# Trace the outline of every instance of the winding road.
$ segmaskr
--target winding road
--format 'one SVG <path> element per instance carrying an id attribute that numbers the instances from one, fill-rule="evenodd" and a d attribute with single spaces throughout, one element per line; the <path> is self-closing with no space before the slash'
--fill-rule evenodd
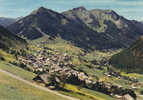
<path id="1" fill-rule="evenodd" d="M 45 90 L 44 91 L 52 93 L 58 96 L 60 96 L 67 99 L 72 100 L 80 100 L 78 99 L 64 95 L 61 94 L 55 91 L 53 91 L 49 89 L 35 84 L 26 80 L 22 79 L 22 78 L 11 73 L 3 70 L 1 68 L 0 71 L 1 72 L 11 77 L 23 82 L 27 84 L 37 88 L 41 90 Z"/>

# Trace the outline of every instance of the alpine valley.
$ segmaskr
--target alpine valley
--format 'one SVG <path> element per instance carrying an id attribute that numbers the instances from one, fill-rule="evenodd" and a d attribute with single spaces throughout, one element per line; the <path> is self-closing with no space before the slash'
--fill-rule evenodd
<path id="1" fill-rule="evenodd" d="M 6 18 L 0 17 L 0 88 L 0 100 L 143 100 L 143 66 L 142 68 L 143 60 L 143 45 L 142 47 L 143 39 L 143 23 L 135 20 L 129 20 L 112 10 L 106 10 L 98 9 L 88 10 L 83 7 L 74 8 L 70 10 L 66 11 L 60 13 L 44 7 L 40 7 L 32 12 L 28 15 L 24 17 L 16 18 L 18 19 Z"/>

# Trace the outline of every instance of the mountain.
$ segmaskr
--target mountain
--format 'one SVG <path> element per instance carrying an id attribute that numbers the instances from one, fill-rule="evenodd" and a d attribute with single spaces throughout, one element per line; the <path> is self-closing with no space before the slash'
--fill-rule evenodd
<path id="1" fill-rule="evenodd" d="M 120 16 L 113 11 L 111 10 L 87 10 L 83 7 L 75 8 L 71 10 L 61 13 L 59 13 L 43 7 L 40 7 L 40 8 L 34 11 L 29 15 L 19 20 L 15 23 L 8 26 L 8 29 L 12 32 L 25 37 L 28 39 L 32 40 L 37 39 L 46 35 L 49 35 L 50 39 L 53 39 L 57 37 L 61 37 L 62 39 L 70 42 L 76 45 L 77 46 L 87 50 L 88 49 L 92 50 L 97 49 L 105 49 L 118 48 L 127 47 L 138 37 L 143 34 L 143 32 L 137 29 L 137 27 L 130 21 Z"/>
<path id="2" fill-rule="evenodd" d="M 124 50 L 118 54 L 114 55 L 111 59 L 111 64 L 112 64 L 116 67 L 120 69 L 122 69 L 128 72 L 135 72 L 142 73 L 143 68 L 142 64 L 143 66 L 143 36 L 141 36 L 134 44 L 130 46 L 130 48 Z"/>
<path id="3" fill-rule="evenodd" d="M 94 30 L 98 32 L 104 32 L 108 33 L 111 32 L 109 33 L 117 32 L 121 31 L 122 34 L 123 32 L 127 34 L 127 31 L 131 31 L 129 29 L 133 28 L 131 32 L 132 32 L 132 33 L 137 31 L 138 26 L 136 27 L 133 26 L 137 24 L 143 24 L 139 22 L 134 20 L 132 21 L 133 20 L 128 20 L 123 17 L 119 15 L 115 12 L 112 10 L 106 10 L 96 9 L 90 10 L 86 10 L 86 8 L 82 7 L 78 7 L 80 8 L 75 8 L 71 10 L 63 12 L 64 15 L 70 19 L 75 21 L 81 24 L 83 23 L 93 30 Z"/>
<path id="4" fill-rule="evenodd" d="M 99 9 L 87 10 L 83 7 L 78 7 L 80 8 L 75 8 L 71 10 L 62 13 L 70 19 L 75 21 L 81 24 L 84 24 L 91 29 L 100 33 L 104 34 L 105 38 L 108 40 L 112 40 L 112 42 L 117 42 L 118 40 L 118 44 L 121 44 L 121 47 L 126 47 L 131 43 L 133 42 L 136 37 L 140 36 L 143 32 L 142 27 L 139 27 L 139 29 L 137 24 L 142 24 L 138 22 L 134 23 L 132 21 L 128 20 L 123 17 L 119 15 L 115 12 L 112 10 L 103 10 Z"/>
<path id="5" fill-rule="evenodd" d="M 13 49 L 18 48 L 19 48 L 23 46 L 25 46 L 26 42 L 26 41 L 13 34 L 6 29 L 4 27 L 0 26 L 0 49 L 2 49 L 6 50 L 11 48 L 15 48 Z"/>
<path id="6" fill-rule="evenodd" d="M 10 26 L 8 25 L 12 24 L 16 22 L 16 19 L 12 18 L 10 18 L 0 17 L 0 25 L 1 25 L 5 27 Z"/>

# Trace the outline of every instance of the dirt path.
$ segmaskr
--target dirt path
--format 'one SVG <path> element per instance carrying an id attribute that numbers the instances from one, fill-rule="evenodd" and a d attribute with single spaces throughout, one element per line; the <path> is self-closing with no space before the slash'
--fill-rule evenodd
<path id="1" fill-rule="evenodd" d="M 58 96 L 60 96 L 66 98 L 70 100 L 80 100 L 78 99 L 64 95 L 61 94 L 55 91 L 53 91 L 49 89 L 35 84 L 23 79 L 22 78 L 11 73 L 3 70 L 1 68 L 0 71 L 1 72 L 8 75 L 9 76 L 23 82 L 27 84 L 42 90 L 52 93 Z"/>

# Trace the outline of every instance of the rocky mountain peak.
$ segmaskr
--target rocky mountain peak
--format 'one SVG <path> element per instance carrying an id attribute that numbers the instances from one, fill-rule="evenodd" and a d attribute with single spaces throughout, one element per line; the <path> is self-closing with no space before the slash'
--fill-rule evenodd
<path id="1" fill-rule="evenodd" d="M 44 12 L 48 11 L 48 9 L 43 7 L 42 7 L 38 8 L 38 9 L 33 11 L 32 14 L 44 13 Z"/>
<path id="2" fill-rule="evenodd" d="M 75 8 L 72 9 L 75 11 L 86 11 L 86 8 L 82 6 Z"/>
<path id="3" fill-rule="evenodd" d="M 98 9 L 89 10 L 92 12 L 98 12 L 106 14 L 110 15 L 108 14 L 113 15 L 119 15 L 113 10 L 109 10 L 111 9 L 107 10 Z"/>
<path id="4" fill-rule="evenodd" d="M 120 16 L 113 10 L 107 10 L 106 14 L 107 13 L 113 15 Z"/>
<path id="5" fill-rule="evenodd" d="M 106 16 L 111 16 L 112 19 L 117 20 L 121 17 L 114 11 L 112 10 L 106 10 L 98 9 L 94 9 L 89 12 L 92 12 L 95 16 L 98 15 L 101 17 Z"/>
<path id="6" fill-rule="evenodd" d="M 44 7 L 43 7 L 38 8 L 39 11 L 44 11 L 48 9 Z"/>

